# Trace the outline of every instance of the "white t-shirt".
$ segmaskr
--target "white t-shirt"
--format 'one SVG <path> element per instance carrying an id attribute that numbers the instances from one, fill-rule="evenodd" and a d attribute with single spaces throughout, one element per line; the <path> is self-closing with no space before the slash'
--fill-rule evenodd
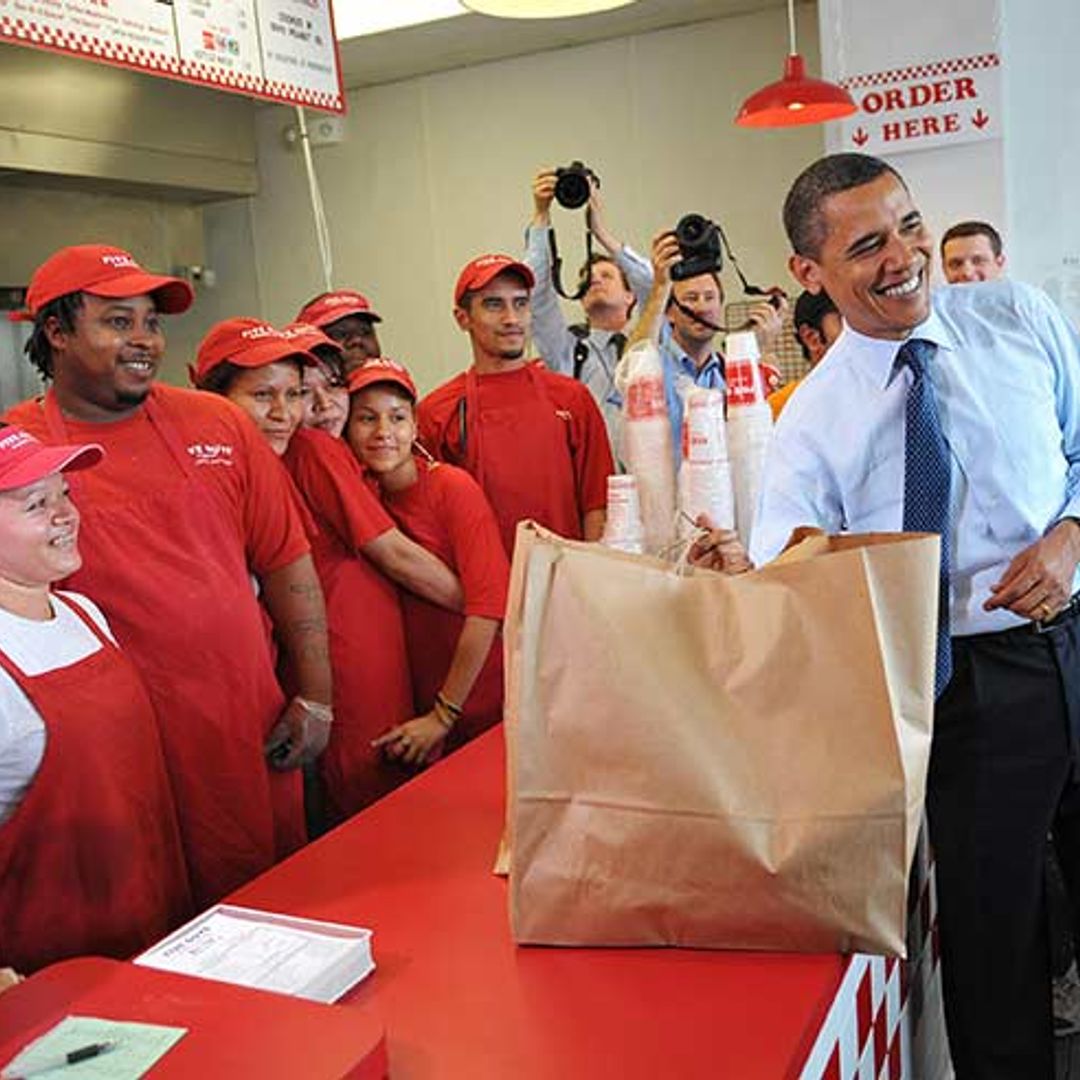
<path id="1" fill-rule="evenodd" d="M 69 666 L 101 649 L 99 640 L 68 605 L 52 600 L 54 618 L 43 621 L 28 619 L 0 609 L 0 650 L 26 675 L 33 676 Z M 0 823 L 7 819 L 18 805 L 40 766 L 45 747 L 46 731 L 41 717 L 17 684 L 5 670 L 0 669 Z M 81 594 L 65 592 L 111 640 L 115 641 L 101 610 Z"/>

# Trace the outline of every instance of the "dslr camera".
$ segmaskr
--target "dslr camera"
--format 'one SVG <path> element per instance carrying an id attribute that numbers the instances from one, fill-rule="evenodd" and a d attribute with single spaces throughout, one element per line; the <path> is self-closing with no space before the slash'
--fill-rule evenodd
<path id="1" fill-rule="evenodd" d="M 591 192 L 590 179 L 598 186 L 600 182 L 598 176 L 580 161 L 573 161 L 569 166 L 556 168 L 556 182 L 554 192 L 555 199 L 563 207 L 570 210 L 578 209 L 588 202 Z"/>
<path id="2" fill-rule="evenodd" d="M 671 267 L 670 274 L 673 281 L 681 281 L 709 272 L 719 273 L 722 267 L 722 254 L 720 230 L 716 224 L 702 215 L 693 213 L 682 216 L 675 227 L 674 233 L 679 246 L 681 259 Z"/>

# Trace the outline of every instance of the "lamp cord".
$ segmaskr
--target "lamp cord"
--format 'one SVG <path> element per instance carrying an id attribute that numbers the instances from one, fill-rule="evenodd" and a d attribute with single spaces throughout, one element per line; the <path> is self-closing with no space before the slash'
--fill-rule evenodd
<path id="1" fill-rule="evenodd" d="M 797 49 L 794 4 L 794 0 L 788 0 L 789 43 L 790 43 L 789 55 L 797 55 Z"/>

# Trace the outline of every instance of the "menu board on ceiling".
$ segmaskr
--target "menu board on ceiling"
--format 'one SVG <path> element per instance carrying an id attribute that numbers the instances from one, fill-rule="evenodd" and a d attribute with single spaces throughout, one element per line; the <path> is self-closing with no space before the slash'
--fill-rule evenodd
<path id="1" fill-rule="evenodd" d="M 75 56 L 261 98 L 343 113 L 345 104 L 329 0 L 0 0 L 0 40 Z"/>

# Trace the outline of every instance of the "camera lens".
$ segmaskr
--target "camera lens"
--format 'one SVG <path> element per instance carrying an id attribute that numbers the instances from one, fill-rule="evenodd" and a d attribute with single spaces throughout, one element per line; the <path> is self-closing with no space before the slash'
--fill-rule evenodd
<path id="1" fill-rule="evenodd" d="M 712 223 L 701 215 L 697 214 L 688 214 L 681 218 L 676 227 L 675 234 L 680 247 L 686 249 L 697 249 L 705 238 Z"/>
<path id="2" fill-rule="evenodd" d="M 569 174 L 559 179 L 556 186 L 555 196 L 560 205 L 567 209 L 576 209 L 582 206 L 589 200 L 589 189 L 587 181 L 578 174 Z"/>
<path id="3" fill-rule="evenodd" d="M 720 235 L 717 225 L 702 215 L 694 213 L 683 216 L 676 225 L 674 232 L 682 258 L 671 267 L 671 280 L 680 281 L 705 273 L 719 273 L 722 263 Z"/>
<path id="4" fill-rule="evenodd" d="M 563 207 L 571 210 L 579 208 L 587 203 L 590 196 L 589 171 L 582 162 L 575 161 L 568 167 L 556 169 L 555 199 Z"/>

